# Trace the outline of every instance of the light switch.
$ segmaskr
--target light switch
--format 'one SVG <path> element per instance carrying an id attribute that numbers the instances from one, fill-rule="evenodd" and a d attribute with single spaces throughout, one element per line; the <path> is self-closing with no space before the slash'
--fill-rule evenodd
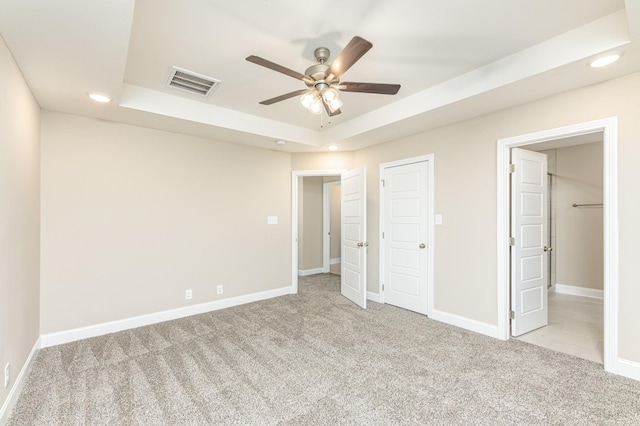
<path id="1" fill-rule="evenodd" d="M 435 225 L 442 225 L 442 215 L 440 214 L 436 214 L 435 217 Z"/>
<path id="2" fill-rule="evenodd" d="M 268 216 L 267 219 L 267 224 L 271 224 L 273 225 L 278 224 L 278 216 Z"/>

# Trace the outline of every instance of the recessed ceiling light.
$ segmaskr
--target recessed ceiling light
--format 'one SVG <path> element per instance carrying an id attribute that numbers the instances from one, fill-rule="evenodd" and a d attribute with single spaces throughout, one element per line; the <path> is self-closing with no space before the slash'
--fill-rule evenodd
<path id="1" fill-rule="evenodd" d="M 88 93 L 88 96 L 93 100 L 97 102 L 103 103 L 107 103 L 111 101 L 110 97 L 106 95 L 98 93 Z"/>
<path id="2" fill-rule="evenodd" d="M 286 142 L 282 140 L 278 140 L 274 142 L 278 145 L 285 145 L 286 143 Z"/>
<path id="3" fill-rule="evenodd" d="M 338 146 L 334 145 L 330 145 L 327 147 L 330 151 L 334 151 L 338 149 Z"/>
<path id="4" fill-rule="evenodd" d="M 596 57 L 589 62 L 589 66 L 596 68 L 599 67 L 603 67 L 611 64 L 619 60 L 622 55 L 622 52 L 612 52 L 604 55 L 599 55 L 601 56 Z"/>

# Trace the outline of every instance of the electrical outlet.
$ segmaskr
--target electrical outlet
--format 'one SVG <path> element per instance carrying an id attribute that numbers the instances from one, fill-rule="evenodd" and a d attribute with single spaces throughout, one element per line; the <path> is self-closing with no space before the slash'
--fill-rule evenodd
<path id="1" fill-rule="evenodd" d="M 6 388 L 8 385 L 10 381 L 10 363 L 7 363 L 4 368 L 4 387 Z"/>
<path id="2" fill-rule="evenodd" d="M 193 296 L 192 291 L 193 290 L 189 289 L 185 291 L 185 300 L 189 300 L 192 299 Z"/>
<path id="3" fill-rule="evenodd" d="M 217 288 L 217 293 L 218 295 L 223 294 L 223 285 L 218 285 Z"/>

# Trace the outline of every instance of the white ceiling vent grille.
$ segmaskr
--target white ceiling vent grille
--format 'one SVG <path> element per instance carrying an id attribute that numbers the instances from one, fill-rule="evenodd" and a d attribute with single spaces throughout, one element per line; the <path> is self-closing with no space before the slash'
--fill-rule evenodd
<path id="1" fill-rule="evenodd" d="M 210 95 L 221 83 L 221 81 L 210 77 L 173 66 L 166 86 L 168 86 L 200 95 L 205 97 Z"/>

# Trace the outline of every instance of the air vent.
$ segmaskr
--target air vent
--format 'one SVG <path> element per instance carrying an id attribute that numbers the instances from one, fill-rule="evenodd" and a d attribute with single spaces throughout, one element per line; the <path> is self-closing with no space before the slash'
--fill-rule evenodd
<path id="1" fill-rule="evenodd" d="M 200 95 L 205 97 L 211 94 L 213 90 L 221 84 L 221 81 L 210 77 L 173 66 L 166 86 L 168 86 Z"/>

